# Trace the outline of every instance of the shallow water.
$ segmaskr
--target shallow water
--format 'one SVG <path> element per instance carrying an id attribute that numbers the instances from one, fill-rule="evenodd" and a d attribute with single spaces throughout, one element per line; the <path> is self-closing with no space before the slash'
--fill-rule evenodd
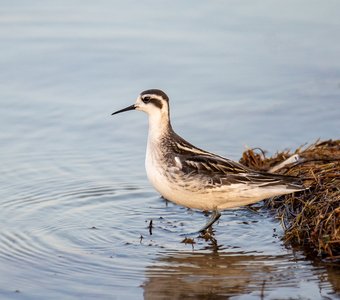
<path id="1" fill-rule="evenodd" d="M 210 3 L 193 1 L 164 3 L 148 1 L 142 3 L 107 1 L 79 1 L 32 1 L 28 4 L 18 1 L 1 2 L 0 15 L 0 149 L 1 163 L 0 194 L 0 299 L 142 299 L 260 299 L 335 299 L 340 291 L 340 270 L 308 260 L 304 255 L 284 246 L 280 239 L 282 232 L 279 222 L 262 209 L 257 213 L 247 210 L 225 211 L 215 229 L 215 241 L 206 241 L 191 234 L 207 220 L 201 212 L 189 210 L 163 201 L 147 182 L 144 169 L 144 155 L 147 131 L 146 116 L 135 111 L 111 118 L 110 113 L 133 103 L 139 92 L 148 88 L 161 88 L 170 94 L 173 125 L 177 132 L 201 147 L 235 159 L 239 158 L 245 147 L 261 147 L 271 152 L 313 142 L 317 139 L 339 138 L 340 118 L 339 4 L 335 2 L 320 3 L 307 1 L 278 3 L 245 1 L 241 3 L 235 1 Z M 194 238 L 195 244 L 181 243 L 185 237 Z M 153 219 L 152 236 L 147 227 Z"/>

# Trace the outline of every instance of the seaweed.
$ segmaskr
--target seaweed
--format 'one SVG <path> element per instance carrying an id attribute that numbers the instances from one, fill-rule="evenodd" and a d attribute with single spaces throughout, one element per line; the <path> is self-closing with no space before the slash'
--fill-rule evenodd
<path id="1" fill-rule="evenodd" d="M 241 163 L 255 170 L 268 171 L 293 176 L 297 176 L 303 180 L 306 190 L 272 198 L 265 201 L 264 207 L 272 211 L 281 222 L 284 229 L 283 241 L 288 245 L 302 247 L 310 253 L 314 253 L 320 258 L 333 261 L 340 261 L 340 140 L 332 140 L 318 141 L 308 146 L 304 145 L 292 152 L 288 150 L 276 153 L 273 157 L 267 157 L 266 152 L 259 148 L 246 150 L 240 160 Z M 295 159 L 288 160 L 289 164 L 285 164 L 276 171 L 274 167 L 286 161 L 290 156 Z"/>

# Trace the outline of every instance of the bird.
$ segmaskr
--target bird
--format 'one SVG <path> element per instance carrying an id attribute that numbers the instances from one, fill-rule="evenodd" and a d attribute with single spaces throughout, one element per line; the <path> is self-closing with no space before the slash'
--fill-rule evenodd
<path id="1" fill-rule="evenodd" d="M 221 216 L 221 211 L 251 204 L 276 196 L 297 192 L 306 189 L 298 177 L 253 170 L 237 162 L 216 154 L 206 151 L 195 146 L 184 139 L 174 131 L 171 124 L 169 98 L 166 93 L 159 89 L 150 89 L 142 92 L 137 98 L 134 104 L 112 113 L 113 115 L 132 110 L 145 112 L 148 116 L 148 134 L 145 161 L 146 173 L 149 181 L 159 194 L 164 198 L 174 203 L 188 208 L 211 212 L 210 218 L 199 232 L 203 232 L 212 226 Z"/>

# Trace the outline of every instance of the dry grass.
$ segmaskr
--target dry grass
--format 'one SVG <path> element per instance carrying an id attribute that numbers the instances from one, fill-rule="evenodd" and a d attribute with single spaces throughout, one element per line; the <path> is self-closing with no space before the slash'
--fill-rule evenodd
<path id="1" fill-rule="evenodd" d="M 298 162 L 288 165 L 277 171 L 277 173 L 297 176 L 303 179 L 304 183 L 309 189 L 304 191 L 271 199 L 266 201 L 266 206 L 272 209 L 283 224 L 285 231 L 283 239 L 287 243 L 306 247 L 316 253 L 320 257 L 332 260 L 340 260 L 340 140 L 329 140 L 327 141 L 317 142 L 307 147 L 300 147 L 293 153 L 286 151 L 281 152 L 269 158 L 265 156 L 265 152 L 260 149 L 254 149 L 245 151 L 240 162 L 254 169 L 261 170 L 268 170 L 288 158 L 293 154 L 298 154 L 301 158 Z"/>

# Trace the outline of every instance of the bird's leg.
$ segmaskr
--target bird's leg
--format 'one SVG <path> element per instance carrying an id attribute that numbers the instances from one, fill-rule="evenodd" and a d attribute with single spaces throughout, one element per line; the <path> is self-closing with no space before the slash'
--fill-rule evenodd
<path id="1" fill-rule="evenodd" d="M 201 233 L 205 231 L 209 228 L 220 218 L 221 214 L 216 208 L 212 213 L 208 221 L 199 231 L 200 233 L 201 231 Z"/>

